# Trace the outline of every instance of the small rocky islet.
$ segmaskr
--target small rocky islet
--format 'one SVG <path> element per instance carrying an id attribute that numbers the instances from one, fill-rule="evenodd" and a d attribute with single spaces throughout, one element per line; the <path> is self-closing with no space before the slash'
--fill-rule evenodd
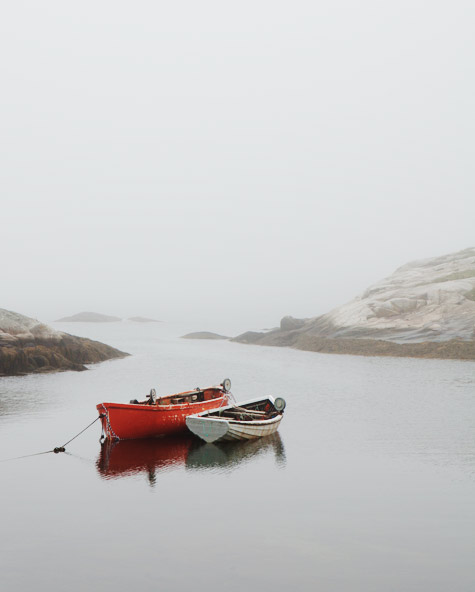
<path id="1" fill-rule="evenodd" d="M 106 322 L 119 322 L 123 320 L 120 317 L 112 316 L 94 312 L 88 312 L 84 311 L 71 316 L 60 318 L 55 322 L 99 322 L 97 323 Z"/>
<path id="2" fill-rule="evenodd" d="M 200 331 L 198 332 L 193 332 L 182 336 L 182 338 L 187 339 L 194 339 L 215 340 L 227 340 L 231 337 L 224 336 L 216 333 L 205 331 Z"/>
<path id="3" fill-rule="evenodd" d="M 0 309 L 0 376 L 16 376 L 34 373 L 42 373 L 71 370 L 80 371 L 87 369 L 86 365 L 130 355 L 103 343 L 57 331 L 39 321 L 12 311 Z"/>
<path id="4" fill-rule="evenodd" d="M 154 319 L 146 317 L 138 316 L 134 316 L 136 317 L 131 317 L 127 319 L 129 321 L 139 323 L 160 323 L 161 321 Z"/>

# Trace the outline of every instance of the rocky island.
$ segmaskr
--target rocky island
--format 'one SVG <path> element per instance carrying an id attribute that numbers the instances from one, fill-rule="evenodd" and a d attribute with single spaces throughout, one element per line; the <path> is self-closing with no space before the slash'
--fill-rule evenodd
<path id="1" fill-rule="evenodd" d="M 63 317 L 55 322 L 118 322 L 123 320 L 118 317 L 106 315 L 98 313 L 92 312 L 83 312 L 75 314 L 69 317 Z"/>
<path id="2" fill-rule="evenodd" d="M 247 332 L 235 338 L 237 342 L 281 346 L 290 346 L 299 349 L 329 353 L 342 353 L 360 355 L 375 355 L 457 359 L 475 359 L 475 248 L 469 248 L 459 252 L 406 264 L 350 302 L 318 317 L 307 319 L 294 319 L 288 316 L 282 319 L 280 328 L 265 333 Z"/>
<path id="3" fill-rule="evenodd" d="M 127 319 L 129 321 L 141 323 L 160 323 L 161 321 L 154 319 L 153 319 L 146 317 L 137 316 L 135 317 L 131 317 Z"/>
<path id="4" fill-rule="evenodd" d="M 204 331 L 200 331 L 198 332 L 193 332 L 182 336 L 182 338 L 187 339 L 197 339 L 218 340 L 226 340 L 231 338 L 218 334 L 212 332 Z"/>
<path id="5" fill-rule="evenodd" d="M 105 344 L 85 338 L 78 337 L 57 331 L 39 321 L 11 311 L 0 309 L 0 376 L 17 376 L 31 373 L 50 372 L 65 370 L 86 370 L 85 364 L 90 364 L 116 358 L 120 358 L 130 355 Z"/>

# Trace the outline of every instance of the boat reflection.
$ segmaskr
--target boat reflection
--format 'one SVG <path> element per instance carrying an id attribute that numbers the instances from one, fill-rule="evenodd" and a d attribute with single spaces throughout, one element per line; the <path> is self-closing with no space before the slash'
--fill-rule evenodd
<path id="1" fill-rule="evenodd" d="M 235 442 L 224 442 L 217 444 L 205 443 L 190 450 L 186 458 L 186 469 L 222 469 L 229 470 L 249 460 L 254 460 L 257 456 L 261 457 L 272 453 L 278 465 L 284 466 L 286 461 L 284 446 L 281 438 L 278 432 L 266 437 L 251 440 Z"/>
<path id="2" fill-rule="evenodd" d="M 184 464 L 189 450 L 196 442 L 194 437 L 186 435 L 181 437 L 169 437 L 149 439 L 123 440 L 114 442 L 106 439 L 101 445 L 101 450 L 96 465 L 99 473 L 103 478 L 110 479 L 130 476 L 142 473 L 148 474 L 148 478 L 151 484 L 155 483 L 156 471 L 163 471 L 172 469 Z"/>
<path id="3" fill-rule="evenodd" d="M 230 470 L 247 461 L 272 453 L 278 465 L 285 465 L 285 453 L 284 446 L 279 433 L 267 437 L 243 442 L 226 442 L 219 444 L 207 444 L 190 435 L 153 439 L 125 440 L 114 442 L 107 440 L 101 444 L 101 449 L 96 464 L 99 475 L 105 479 L 112 479 L 132 476 L 140 474 L 146 475 L 151 485 L 155 484 L 158 473 L 181 467 L 191 470 L 200 470 L 213 469 Z"/>

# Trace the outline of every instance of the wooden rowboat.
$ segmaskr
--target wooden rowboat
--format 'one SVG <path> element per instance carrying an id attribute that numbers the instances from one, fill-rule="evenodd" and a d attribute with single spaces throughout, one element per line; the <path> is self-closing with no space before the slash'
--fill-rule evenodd
<path id="1" fill-rule="evenodd" d="M 270 435 L 277 431 L 283 416 L 285 405 L 284 399 L 280 398 L 275 399 L 271 396 L 264 398 L 253 399 L 237 405 L 230 405 L 210 411 L 208 410 L 186 417 L 186 426 L 195 434 L 207 442 L 214 442 L 230 440 L 249 440 Z"/>
<path id="2" fill-rule="evenodd" d="M 215 409 L 227 404 L 231 383 L 229 379 L 225 379 L 222 384 L 202 389 L 200 388 L 171 395 L 157 397 L 153 388 L 148 398 L 142 401 L 133 400 L 128 404 L 104 402 L 96 406 L 100 416 L 104 435 L 107 439 L 114 440 L 160 437 L 186 431 L 186 417 L 192 414 Z"/>

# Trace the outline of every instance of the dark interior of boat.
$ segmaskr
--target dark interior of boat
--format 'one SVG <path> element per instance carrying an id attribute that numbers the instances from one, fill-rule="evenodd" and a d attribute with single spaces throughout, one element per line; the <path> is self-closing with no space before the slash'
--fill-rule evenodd
<path id="1" fill-rule="evenodd" d="M 280 415 L 269 398 L 255 402 L 245 404 L 241 406 L 237 405 L 226 409 L 218 409 L 205 414 L 209 417 L 216 417 L 236 420 L 239 421 L 247 421 L 268 420 Z"/>
<path id="2" fill-rule="evenodd" d="M 148 405 L 169 405 L 202 402 L 222 397 L 224 393 L 222 389 L 218 387 L 212 387 L 204 389 L 197 388 L 191 391 L 166 396 L 156 397 L 155 389 L 152 389 L 146 399 L 141 401 L 134 399 L 130 401 L 131 404 Z"/>

